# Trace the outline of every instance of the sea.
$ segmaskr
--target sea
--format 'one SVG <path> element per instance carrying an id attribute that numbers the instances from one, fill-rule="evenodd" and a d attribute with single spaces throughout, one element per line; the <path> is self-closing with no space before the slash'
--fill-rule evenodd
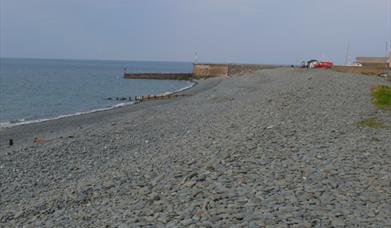
<path id="1" fill-rule="evenodd" d="M 131 73 L 160 72 L 183 73 L 192 71 L 192 62 L 163 62 L 141 61 L 113 61 L 91 60 L 66 60 L 32 59 L 0 58 L 0 127 L 9 127 L 28 123 L 44 121 L 74 115 L 79 115 L 133 104 L 135 102 L 122 99 L 136 96 L 155 95 L 180 91 L 193 86 L 193 81 L 165 80 L 123 79 L 124 68 Z"/>

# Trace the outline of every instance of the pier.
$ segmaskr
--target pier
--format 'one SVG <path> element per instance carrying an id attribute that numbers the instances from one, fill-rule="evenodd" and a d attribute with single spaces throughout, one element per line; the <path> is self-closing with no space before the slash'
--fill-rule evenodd
<path id="1" fill-rule="evenodd" d="M 191 73 L 126 73 L 125 71 L 124 76 L 124 78 L 127 79 L 150 79 L 169 80 L 189 80 L 193 78 L 193 74 Z"/>
<path id="2" fill-rule="evenodd" d="M 147 79 L 170 80 L 187 80 L 204 78 L 215 77 L 227 77 L 233 75 L 241 75 L 250 73 L 254 72 L 258 70 L 267 69 L 273 69 L 284 66 L 280 65 L 276 65 L 256 64 L 218 64 L 202 63 L 197 64 L 193 64 L 193 69 L 191 73 L 132 73 L 128 73 L 125 69 L 124 78 L 127 79 Z"/>

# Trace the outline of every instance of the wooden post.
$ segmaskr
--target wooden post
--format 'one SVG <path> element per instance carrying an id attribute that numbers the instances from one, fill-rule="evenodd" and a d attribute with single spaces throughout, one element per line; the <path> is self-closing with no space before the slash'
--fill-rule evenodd
<path id="1" fill-rule="evenodd" d="M 391 74 L 390 70 L 391 66 L 391 53 L 390 51 L 387 63 L 387 67 L 386 76 L 385 75 L 386 80 L 387 80 L 391 81 Z"/>

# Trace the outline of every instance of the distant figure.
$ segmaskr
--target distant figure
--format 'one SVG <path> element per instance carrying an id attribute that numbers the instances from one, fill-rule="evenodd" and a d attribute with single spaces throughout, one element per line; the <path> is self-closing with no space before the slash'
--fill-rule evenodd
<path id="1" fill-rule="evenodd" d="M 127 68 L 125 66 L 124 70 L 124 74 L 128 73 L 127 72 Z"/>

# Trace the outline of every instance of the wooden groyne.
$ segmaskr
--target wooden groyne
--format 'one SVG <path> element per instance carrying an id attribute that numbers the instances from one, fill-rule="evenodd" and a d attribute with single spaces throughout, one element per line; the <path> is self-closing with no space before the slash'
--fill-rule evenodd
<path id="1" fill-rule="evenodd" d="M 155 95 L 136 96 L 132 97 L 114 97 L 104 98 L 107 100 L 127 101 L 134 101 L 138 102 L 145 101 L 160 100 L 171 99 L 181 97 L 191 96 L 191 94 L 181 94 L 175 93 L 173 94 Z"/>
<path id="2" fill-rule="evenodd" d="M 157 95 L 159 96 L 152 95 L 135 97 L 135 100 L 138 101 L 145 101 L 160 100 L 171 99 L 181 97 L 192 96 L 189 94 L 169 94 L 167 95 Z"/>

